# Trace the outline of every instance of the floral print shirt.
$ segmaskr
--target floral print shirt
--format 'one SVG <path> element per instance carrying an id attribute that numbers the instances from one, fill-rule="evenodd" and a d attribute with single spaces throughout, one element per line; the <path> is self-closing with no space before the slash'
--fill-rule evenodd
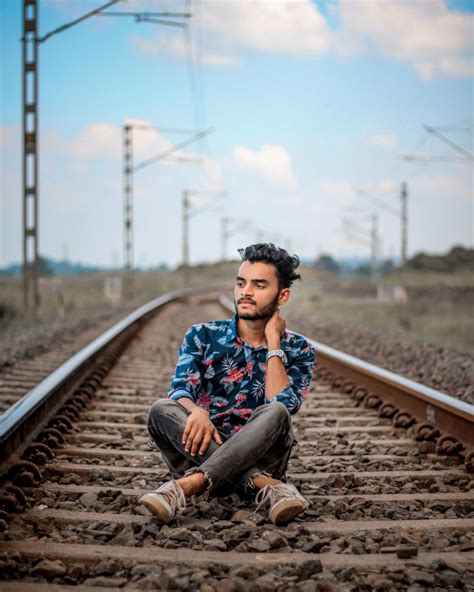
<path id="1" fill-rule="evenodd" d="M 298 411 L 308 391 L 315 363 L 315 347 L 300 335 L 286 330 L 281 339 L 281 348 L 286 354 L 288 362 L 285 366 L 289 381 L 289 385 L 271 399 L 265 399 L 265 378 L 267 346 L 263 345 L 256 348 L 241 339 L 237 331 L 237 317 L 235 313 L 231 319 L 214 321 L 193 325 L 188 329 L 178 353 L 178 362 L 167 394 L 170 399 L 176 400 L 185 396 L 206 410 L 213 424 L 229 434 L 239 431 L 247 421 L 255 408 L 261 405 L 282 402 L 292 415 Z"/>

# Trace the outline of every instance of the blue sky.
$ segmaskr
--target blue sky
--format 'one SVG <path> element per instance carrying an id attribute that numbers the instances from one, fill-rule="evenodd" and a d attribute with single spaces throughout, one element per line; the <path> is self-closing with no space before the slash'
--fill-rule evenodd
<path id="1" fill-rule="evenodd" d="M 456 152 L 423 130 L 422 124 L 471 128 L 471 132 L 450 130 L 446 135 L 472 153 L 472 41 L 473 13 L 469 2 L 365 0 L 317 1 L 215 1 L 167 2 L 148 0 L 130 0 L 113 9 L 122 11 L 189 10 L 194 14 L 189 23 L 189 39 L 181 30 L 120 18 L 94 17 L 40 45 L 40 250 L 43 255 L 105 265 L 122 261 L 121 126 L 126 119 L 161 127 L 216 128 L 208 139 L 182 151 L 181 157 L 201 156 L 201 164 L 161 161 L 135 174 L 135 264 L 179 263 L 181 258 L 181 197 L 184 187 L 200 190 L 193 198 L 196 217 L 191 219 L 191 262 L 214 261 L 221 257 L 220 223 L 223 215 L 233 218 L 226 257 L 237 256 L 236 249 L 259 239 L 277 242 L 304 257 L 313 257 L 323 251 L 342 256 L 368 254 L 369 216 L 378 213 L 381 256 L 399 256 L 400 226 L 398 218 L 368 201 L 358 189 L 397 209 L 400 183 L 406 180 L 409 188 L 409 253 L 446 250 L 454 244 L 473 244 L 472 165 L 455 162 L 408 163 L 400 158 L 403 153 L 456 157 Z M 0 1 L 1 33 L 1 175 L 0 266 L 21 259 L 21 1 Z M 40 33 L 45 33 L 102 4 L 96 0 L 44 0 L 40 2 Z M 133 139 L 137 162 L 155 155 L 186 136 L 137 130 Z M 189 50 L 194 58 L 194 92 L 190 84 Z M 203 209 L 214 200 L 218 209 Z M 214 197 L 225 189 L 225 198 Z"/>

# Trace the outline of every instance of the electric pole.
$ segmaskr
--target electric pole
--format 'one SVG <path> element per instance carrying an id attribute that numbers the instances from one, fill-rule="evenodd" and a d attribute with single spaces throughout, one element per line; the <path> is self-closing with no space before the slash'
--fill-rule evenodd
<path id="1" fill-rule="evenodd" d="M 23 150 L 22 168 L 23 190 L 23 299 L 25 312 L 36 314 L 40 304 L 38 285 L 39 266 L 38 262 L 39 250 L 38 226 L 39 200 L 39 155 L 38 151 L 39 117 L 38 95 L 39 79 L 39 45 L 55 35 L 62 32 L 116 4 L 119 0 L 112 0 L 76 19 L 41 36 L 38 33 L 38 22 L 39 0 L 23 0 L 22 21 L 23 19 L 22 38 L 22 126 Z"/>
<path id="2" fill-rule="evenodd" d="M 131 275 L 133 263 L 133 222 L 132 218 L 133 212 L 133 165 L 132 126 L 128 125 L 123 125 L 123 160 L 124 166 L 123 170 L 124 220 L 124 249 L 125 293 L 129 294 L 131 286 L 130 285 L 132 276 Z"/>
<path id="3" fill-rule="evenodd" d="M 39 118 L 38 94 L 39 80 L 39 45 L 52 37 L 69 29 L 92 17 L 101 16 L 121 17 L 125 16 L 134 18 L 138 22 L 145 22 L 178 27 L 185 27 L 183 23 L 155 17 L 177 17 L 190 18 L 192 14 L 186 13 L 154 12 L 150 13 L 103 12 L 121 0 L 109 0 L 104 4 L 67 23 L 56 28 L 43 35 L 38 35 L 38 22 L 39 0 L 23 0 L 22 19 L 23 23 L 22 34 L 22 129 L 23 151 L 22 169 L 23 187 L 23 297 L 25 312 L 36 314 L 40 303 L 38 288 L 38 275 L 39 271 L 38 256 L 39 252 L 38 225 L 39 199 L 39 157 L 38 150 Z"/>
<path id="4" fill-rule="evenodd" d="M 377 214 L 372 214 L 372 225 L 370 234 L 371 242 L 371 258 L 370 262 L 371 276 L 373 280 L 376 275 L 377 260 L 378 248 L 378 218 Z"/>
<path id="5" fill-rule="evenodd" d="M 407 185 L 404 181 L 401 186 L 401 195 L 400 193 L 401 201 L 401 257 L 402 265 L 405 265 L 407 261 L 407 239 L 408 227 L 407 204 L 407 200 L 408 194 Z"/>
<path id="6" fill-rule="evenodd" d="M 203 191 L 186 189 L 187 190 L 183 190 L 182 209 L 182 225 L 183 229 L 182 240 L 182 254 L 185 282 L 186 286 L 188 285 L 190 264 L 189 257 L 189 220 L 203 211 L 210 209 L 217 209 L 214 204 L 207 204 L 191 211 L 190 196 L 202 194 Z M 227 195 L 227 191 L 221 191 L 216 194 L 218 198 L 222 198 Z M 210 193 L 216 193 L 216 192 L 211 191 Z"/>
<path id="7" fill-rule="evenodd" d="M 226 215 L 221 218 L 221 257 L 222 261 L 227 261 L 227 242 L 230 235 L 229 232 L 229 223 L 232 219 Z"/>
<path id="8" fill-rule="evenodd" d="M 182 245 L 183 271 L 184 269 L 185 284 L 186 288 L 189 284 L 189 210 L 190 206 L 189 195 L 189 190 L 183 190 L 182 211 L 182 224 L 183 228 Z"/>
<path id="9" fill-rule="evenodd" d="M 22 165 L 23 187 L 23 291 L 24 307 L 26 312 L 37 312 L 39 305 L 38 278 L 38 131 L 38 42 L 37 38 L 38 16 L 38 5 L 36 0 L 23 0 L 23 26 L 22 49 L 23 70 L 22 81 L 22 94 L 23 158 Z"/>
<path id="10" fill-rule="evenodd" d="M 198 132 L 191 130 L 161 128 L 153 126 L 140 124 L 125 124 L 123 126 L 123 193 L 124 215 L 124 258 L 125 294 L 129 293 L 132 286 L 133 256 L 133 225 L 134 177 L 135 173 L 155 163 L 168 158 L 180 150 L 212 132 L 213 128 Z M 170 147 L 163 152 L 137 164 L 133 160 L 133 129 L 174 133 L 180 133 L 193 134 L 192 137 Z M 200 162 L 200 159 L 181 157 L 179 162 Z"/>

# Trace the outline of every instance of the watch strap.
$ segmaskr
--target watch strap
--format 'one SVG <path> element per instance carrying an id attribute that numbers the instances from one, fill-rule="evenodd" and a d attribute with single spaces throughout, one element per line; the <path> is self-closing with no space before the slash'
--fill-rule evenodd
<path id="1" fill-rule="evenodd" d="M 267 354 L 266 359 L 267 363 L 269 359 L 274 356 L 280 357 L 283 363 L 287 363 L 287 357 L 285 353 L 282 349 L 273 349 L 275 350 L 270 350 Z"/>

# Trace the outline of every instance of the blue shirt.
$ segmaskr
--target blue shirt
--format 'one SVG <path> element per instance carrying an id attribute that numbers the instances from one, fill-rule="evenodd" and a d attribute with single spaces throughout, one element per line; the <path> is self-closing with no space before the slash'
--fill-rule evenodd
<path id="1" fill-rule="evenodd" d="M 286 354 L 288 361 L 285 367 L 289 381 L 289 385 L 269 400 L 265 398 L 265 378 L 267 346 L 263 345 L 256 348 L 241 339 L 237 331 L 237 318 L 235 313 L 231 319 L 214 321 L 193 325 L 188 329 L 178 353 L 178 362 L 167 394 L 173 401 L 185 396 L 206 410 L 213 424 L 228 433 L 235 433 L 243 427 L 255 408 L 261 405 L 282 402 L 292 415 L 298 411 L 308 391 L 315 363 L 315 348 L 302 336 L 286 330 L 281 338 L 281 348 Z"/>

